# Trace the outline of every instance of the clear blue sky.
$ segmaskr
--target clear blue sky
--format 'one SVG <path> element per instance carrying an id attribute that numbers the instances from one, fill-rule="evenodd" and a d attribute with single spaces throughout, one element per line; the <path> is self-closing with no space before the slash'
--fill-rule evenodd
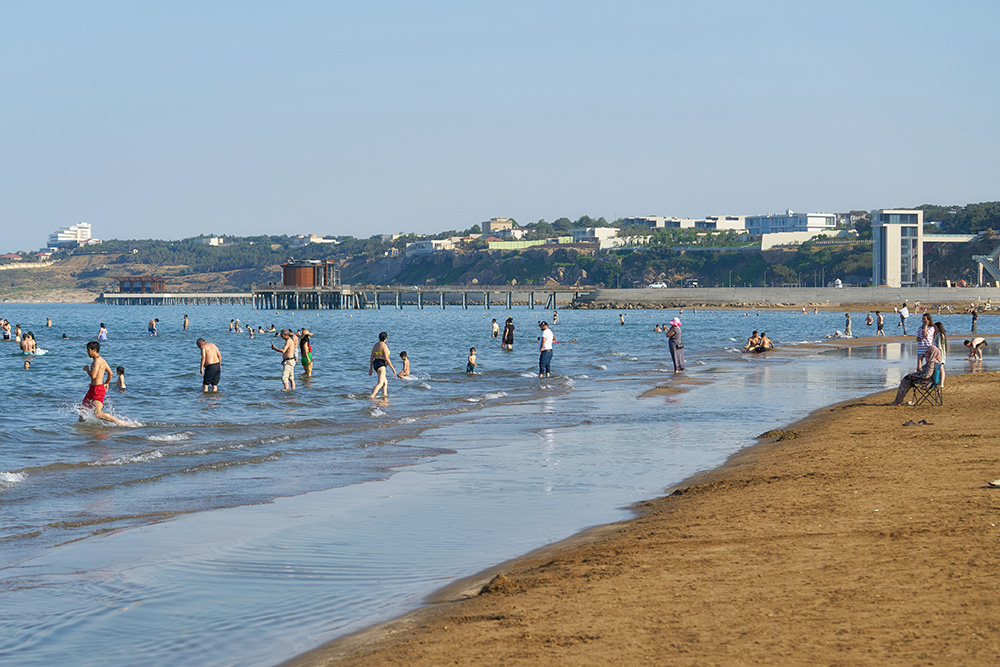
<path id="1" fill-rule="evenodd" d="M 582 216 L 754 214 L 794 210 L 827 212 L 936 203 L 959 204 L 1000 199 L 1000 50 L 995 45 L 1000 3 L 956 1 L 624 2 L 312 1 L 32 2 L 11 0 L 0 7 L 0 251 L 39 248 L 56 227 L 87 220 L 100 238 L 180 238 L 202 234 L 300 233 L 347 234 L 463 229 L 498 214 L 525 222 Z"/>

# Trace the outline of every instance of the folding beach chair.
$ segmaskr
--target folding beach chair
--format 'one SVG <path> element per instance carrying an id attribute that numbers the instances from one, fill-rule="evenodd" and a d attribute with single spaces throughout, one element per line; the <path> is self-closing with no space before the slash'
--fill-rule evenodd
<path id="1" fill-rule="evenodd" d="M 925 403 L 932 405 L 943 405 L 943 397 L 941 389 L 942 373 L 942 368 L 940 363 L 936 363 L 932 376 L 926 380 L 913 385 L 914 397 L 914 405 L 919 405 Z"/>

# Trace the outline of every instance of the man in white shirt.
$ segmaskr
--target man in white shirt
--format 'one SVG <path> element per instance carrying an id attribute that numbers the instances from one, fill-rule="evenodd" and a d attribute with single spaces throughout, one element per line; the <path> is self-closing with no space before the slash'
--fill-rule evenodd
<path id="1" fill-rule="evenodd" d="M 550 367 L 553 351 L 554 336 L 546 321 L 542 321 L 539 325 L 541 329 L 540 343 L 539 372 L 539 378 L 550 377 Z"/>
<path id="2" fill-rule="evenodd" d="M 903 330 L 903 335 L 906 336 L 907 335 L 906 326 L 906 322 L 909 316 L 908 306 L 904 301 L 899 311 L 900 320 L 900 324 Z"/>

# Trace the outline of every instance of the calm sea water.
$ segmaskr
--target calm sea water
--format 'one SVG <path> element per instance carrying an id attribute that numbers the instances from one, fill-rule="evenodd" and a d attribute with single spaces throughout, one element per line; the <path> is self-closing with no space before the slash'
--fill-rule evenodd
<path id="1" fill-rule="evenodd" d="M 696 472 L 716 466 L 760 432 L 789 422 L 822 405 L 893 386 L 914 366 L 912 345 L 891 344 L 798 358 L 747 356 L 735 352 L 751 329 L 765 330 L 781 347 L 821 339 L 843 326 L 843 315 L 728 311 L 683 313 L 688 373 L 674 377 L 663 335 L 651 330 L 677 311 L 629 311 L 622 327 L 616 311 L 560 311 L 552 379 L 537 379 L 537 319 L 551 319 L 551 311 L 494 309 L 262 312 L 245 307 L 129 307 L 3 304 L 0 315 L 34 332 L 43 350 L 27 372 L 13 342 L 0 344 L 3 373 L 0 437 L 0 658 L 21 664 L 275 664 L 321 642 L 412 609 L 430 592 L 453 580 L 592 526 L 627 517 L 624 506 L 655 494 Z M 110 334 L 101 351 L 112 367 L 125 366 L 128 391 L 109 390 L 105 408 L 134 425 L 124 429 L 77 417 L 87 387 L 85 346 L 103 321 Z M 234 318 L 252 326 L 306 327 L 314 333 L 315 375 L 286 392 L 280 382 L 280 354 L 269 349 L 274 335 L 226 333 Z M 388 402 L 369 400 L 368 351 L 384 329 L 396 364 L 401 349 L 410 355 L 413 379 L 391 381 Z M 220 393 L 200 393 L 198 336 L 217 343 L 224 356 Z M 943 317 L 954 345 L 949 372 L 962 371 L 968 316 Z M 490 335 L 490 321 L 510 315 L 517 326 L 515 351 L 504 352 Z M 665 382 L 690 381 L 687 393 L 639 399 L 644 390 Z M 471 346 L 478 348 L 479 374 L 463 372 Z M 160 336 L 147 336 L 146 322 L 158 316 Z M 855 333 L 868 333 L 862 317 L 855 317 Z M 992 331 L 992 318 L 980 318 L 980 331 Z M 192 322 L 188 332 L 180 327 L 185 312 Z"/>

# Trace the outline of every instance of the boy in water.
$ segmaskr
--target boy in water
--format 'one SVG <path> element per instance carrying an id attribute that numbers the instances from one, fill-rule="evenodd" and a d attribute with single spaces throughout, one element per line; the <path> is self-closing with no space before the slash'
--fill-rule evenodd
<path id="1" fill-rule="evenodd" d="M 477 367 L 476 358 L 476 350 L 473 346 L 470 350 L 467 361 L 466 373 L 473 373 Z"/>
<path id="2" fill-rule="evenodd" d="M 93 408 L 97 418 L 122 426 L 126 425 L 126 422 L 104 412 L 103 405 L 107 385 L 112 380 L 112 373 L 108 364 L 100 355 L 100 343 L 96 341 L 87 342 L 86 348 L 88 355 L 92 360 L 92 364 L 82 366 L 90 378 L 90 387 L 82 403 L 83 408 Z M 84 420 L 81 415 L 80 420 Z"/>
<path id="3" fill-rule="evenodd" d="M 123 366 L 118 366 L 116 370 L 117 375 L 116 384 L 120 391 L 126 391 L 125 374 L 125 370 Z"/>
<path id="4" fill-rule="evenodd" d="M 402 370 L 397 373 L 397 377 L 402 378 L 410 376 L 410 363 L 406 351 L 401 351 L 399 354 L 403 365 Z"/>

